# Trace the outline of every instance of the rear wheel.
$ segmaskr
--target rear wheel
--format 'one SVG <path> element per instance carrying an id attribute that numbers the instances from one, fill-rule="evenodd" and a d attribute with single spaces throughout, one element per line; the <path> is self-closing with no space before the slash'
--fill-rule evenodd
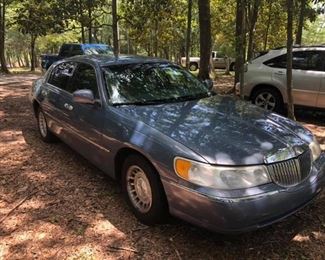
<path id="1" fill-rule="evenodd" d="M 56 137 L 51 133 L 48 127 L 46 119 L 44 113 L 41 109 L 42 108 L 38 108 L 37 113 L 38 131 L 39 129 L 40 136 L 43 141 L 46 142 L 50 143 L 56 141 Z"/>
<path id="2" fill-rule="evenodd" d="M 153 225 L 159 223 L 165 222 L 168 212 L 167 202 L 163 187 L 158 174 L 151 164 L 141 156 L 137 155 L 129 155 L 124 162 L 122 169 L 122 187 L 125 198 L 132 210 L 134 214 L 139 220 L 141 222 L 147 225 Z"/>
<path id="3" fill-rule="evenodd" d="M 262 87 L 264 88 L 260 88 L 255 91 L 254 92 L 252 96 L 252 103 L 256 105 L 267 110 L 279 113 L 283 113 L 284 103 L 283 105 L 283 100 L 281 95 L 278 91 L 273 88 L 269 87 Z"/>
<path id="4" fill-rule="evenodd" d="M 190 68 L 189 66 L 190 71 L 196 71 L 198 68 L 198 64 L 193 62 L 191 63 L 190 64 Z"/>

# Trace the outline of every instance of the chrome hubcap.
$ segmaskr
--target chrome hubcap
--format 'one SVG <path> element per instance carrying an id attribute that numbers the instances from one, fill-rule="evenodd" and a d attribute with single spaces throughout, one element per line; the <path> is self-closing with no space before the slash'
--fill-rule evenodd
<path id="1" fill-rule="evenodd" d="M 127 191 L 133 205 L 136 208 L 142 213 L 146 213 L 150 210 L 152 203 L 152 193 L 150 184 L 148 179 L 143 170 L 139 167 L 134 165 L 129 168 L 127 172 Z"/>
<path id="2" fill-rule="evenodd" d="M 40 111 L 38 120 L 40 132 L 43 137 L 46 137 L 47 133 L 47 126 L 45 118 L 43 112 L 41 112 Z"/>
<path id="3" fill-rule="evenodd" d="M 270 93 L 268 92 L 262 92 L 257 96 L 255 100 L 255 104 L 260 107 L 264 108 L 264 109 L 273 111 L 275 109 L 276 103 L 275 97 Z"/>

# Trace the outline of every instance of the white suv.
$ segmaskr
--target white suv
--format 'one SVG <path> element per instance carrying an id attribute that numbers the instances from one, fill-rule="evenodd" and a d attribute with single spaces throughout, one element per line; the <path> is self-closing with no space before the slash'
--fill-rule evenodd
<path id="1" fill-rule="evenodd" d="M 277 112 L 282 112 L 287 100 L 286 58 L 287 48 L 280 48 L 272 50 L 248 63 L 245 74 L 245 80 L 243 92 L 244 96 L 258 106 Z M 293 90 L 294 104 L 304 106 L 321 108 L 325 108 L 325 71 L 324 66 L 325 50 L 325 46 L 312 46 L 308 47 L 294 47 L 293 54 Z M 237 83 L 237 92 L 239 87 Z"/>

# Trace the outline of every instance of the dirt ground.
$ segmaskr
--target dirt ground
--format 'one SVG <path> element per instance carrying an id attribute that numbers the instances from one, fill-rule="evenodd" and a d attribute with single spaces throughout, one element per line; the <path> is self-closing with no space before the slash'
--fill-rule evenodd
<path id="1" fill-rule="evenodd" d="M 27 97 L 31 83 L 37 76 L 29 74 L 6 76 L 0 75 L 0 259 L 134 259 L 239 259 L 244 258 L 257 259 L 325 259 L 325 195 L 324 191 L 313 203 L 284 221 L 262 230 L 235 236 L 225 236 L 211 233 L 178 220 L 173 219 L 170 224 L 153 227 L 146 227 L 138 223 L 125 204 L 117 184 L 98 170 L 63 143 L 49 145 L 41 142 Z M 305 122 L 307 127 L 313 130 L 325 149 L 325 114 L 311 111 L 298 111 L 298 120 Z M 224 77 L 221 82 L 227 81 Z"/>

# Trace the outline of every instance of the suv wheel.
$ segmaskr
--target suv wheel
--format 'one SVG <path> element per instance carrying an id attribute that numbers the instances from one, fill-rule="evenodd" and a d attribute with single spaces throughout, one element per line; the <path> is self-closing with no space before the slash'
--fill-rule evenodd
<path id="1" fill-rule="evenodd" d="M 122 189 L 126 200 L 133 212 L 140 222 L 147 225 L 152 225 L 166 221 L 168 211 L 167 202 L 163 187 L 159 175 L 150 163 L 148 162 L 142 157 L 138 155 L 130 155 L 125 161 L 122 168 Z"/>
<path id="2" fill-rule="evenodd" d="M 252 99 L 253 104 L 254 104 L 266 110 L 272 111 L 274 112 L 281 113 L 283 112 L 283 108 L 284 106 L 281 94 L 276 90 L 272 88 L 268 87 L 264 87 L 264 88 L 257 89 L 253 94 L 251 99 Z"/>

